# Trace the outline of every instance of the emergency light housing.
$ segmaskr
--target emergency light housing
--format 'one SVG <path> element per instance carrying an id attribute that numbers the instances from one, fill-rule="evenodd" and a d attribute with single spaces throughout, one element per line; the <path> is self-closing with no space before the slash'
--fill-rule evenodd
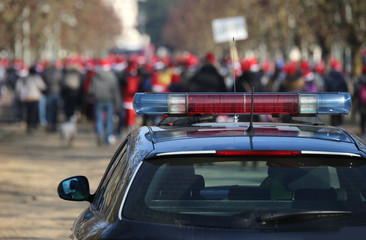
<path id="1" fill-rule="evenodd" d="M 251 114 L 251 109 L 252 93 L 239 93 L 136 93 L 133 100 L 133 107 L 136 114 L 161 114 L 177 115 L 212 114 L 232 114 L 247 115 Z M 254 93 L 253 102 L 253 114 L 284 114 L 303 115 L 326 114 L 349 114 L 352 104 L 350 93 L 345 92 L 337 93 Z"/>

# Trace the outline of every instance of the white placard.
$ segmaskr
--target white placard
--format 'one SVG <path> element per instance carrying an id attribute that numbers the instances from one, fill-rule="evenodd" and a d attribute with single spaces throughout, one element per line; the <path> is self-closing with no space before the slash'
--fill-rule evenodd
<path id="1" fill-rule="evenodd" d="M 248 38 L 248 34 L 246 25 L 246 21 L 244 17 L 240 16 L 238 17 L 232 17 L 228 18 L 214 19 L 212 22 L 212 26 L 214 38 L 214 41 L 217 43 L 232 41 L 233 39 L 238 40 L 243 40 L 247 38 Z"/>

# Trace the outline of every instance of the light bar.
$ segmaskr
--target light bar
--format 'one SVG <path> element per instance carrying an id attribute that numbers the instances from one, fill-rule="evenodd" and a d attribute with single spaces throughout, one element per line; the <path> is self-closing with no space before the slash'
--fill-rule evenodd
<path id="1" fill-rule="evenodd" d="M 136 114 L 178 114 L 182 115 L 191 114 L 251 114 L 251 93 L 242 93 L 136 93 L 133 102 L 133 106 Z M 352 105 L 350 94 L 346 92 L 338 93 L 254 93 L 254 105 L 253 114 L 293 114 L 297 115 L 308 114 L 348 114 Z"/>

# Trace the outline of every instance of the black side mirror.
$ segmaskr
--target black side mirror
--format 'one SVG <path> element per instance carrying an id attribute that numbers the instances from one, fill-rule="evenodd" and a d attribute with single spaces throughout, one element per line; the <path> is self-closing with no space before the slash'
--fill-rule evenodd
<path id="1" fill-rule="evenodd" d="M 90 191 L 88 179 L 84 176 L 76 176 L 65 179 L 61 182 L 60 183 L 57 190 L 58 192 L 59 197 L 65 200 L 74 201 L 90 201 Z"/>

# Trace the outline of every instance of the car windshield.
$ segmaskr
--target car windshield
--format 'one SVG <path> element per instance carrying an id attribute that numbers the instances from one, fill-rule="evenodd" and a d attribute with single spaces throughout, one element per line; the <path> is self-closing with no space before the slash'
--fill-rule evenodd
<path id="1" fill-rule="evenodd" d="M 145 160 L 135 178 L 126 199 L 122 214 L 124 218 L 142 221 L 181 225 L 226 228 L 282 230 L 292 229 L 327 228 L 366 224 L 366 173 L 365 160 L 360 158 L 336 157 L 332 156 L 282 157 L 235 157 L 191 156 L 179 157 L 175 156 Z"/>

